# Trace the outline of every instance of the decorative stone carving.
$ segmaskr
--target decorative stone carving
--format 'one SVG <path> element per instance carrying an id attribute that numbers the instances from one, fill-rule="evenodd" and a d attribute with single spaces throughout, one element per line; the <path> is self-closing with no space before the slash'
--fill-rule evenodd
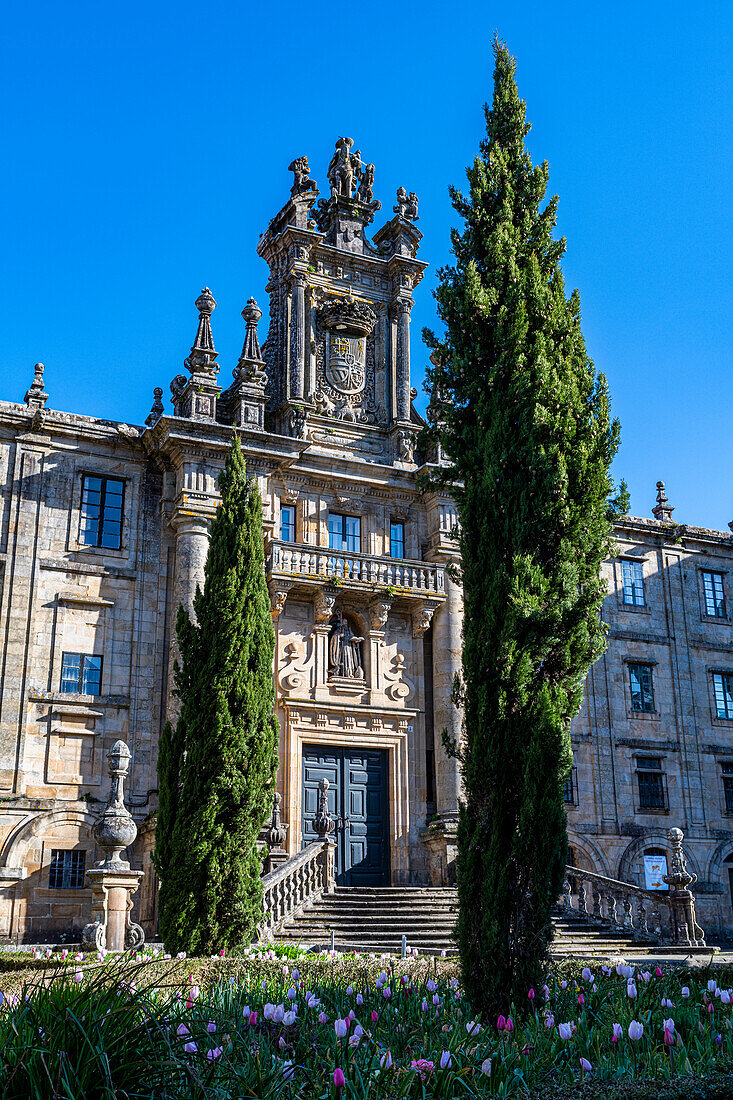
<path id="1" fill-rule="evenodd" d="M 211 325 L 211 315 L 216 307 L 216 302 L 208 287 L 204 287 L 194 305 L 199 312 L 199 321 L 195 341 L 190 354 L 183 364 L 193 373 L 206 373 L 214 375 L 218 373 L 219 368 L 216 359 L 218 354 L 215 349 Z"/>
<path id="2" fill-rule="evenodd" d="M 434 615 L 435 607 L 428 605 L 421 607 L 413 613 L 412 620 L 413 636 L 418 637 L 424 635 L 430 626 Z"/>
<path id="3" fill-rule="evenodd" d="M 309 178 L 309 168 L 308 157 L 305 155 L 297 158 L 290 164 L 288 170 L 294 173 L 294 181 L 291 191 L 291 195 L 295 197 L 303 193 L 313 191 L 317 191 L 317 182 L 313 179 Z"/>
<path id="4" fill-rule="evenodd" d="M 199 316 L 196 338 L 184 365 L 190 372 L 190 378 L 178 375 L 171 384 L 175 416 L 200 421 L 215 421 L 217 398 L 220 391 L 216 378 L 219 369 L 211 326 L 211 315 L 216 306 L 216 302 L 208 287 L 204 287 L 195 303 Z"/>
<path id="5" fill-rule="evenodd" d="M 319 794 L 318 809 L 316 814 L 313 819 L 314 830 L 322 841 L 326 839 L 333 828 L 334 822 L 328 807 L 328 797 L 329 781 L 324 776 L 319 783 Z"/>
<path id="6" fill-rule="evenodd" d="M 673 929 L 676 942 L 685 946 L 705 946 L 704 932 L 696 922 L 694 896 L 689 888 L 697 881 L 697 875 L 688 872 L 683 847 L 684 834 L 679 828 L 673 828 L 668 831 L 669 851 L 669 872 L 663 879 L 670 886 L 670 899 L 673 918 Z"/>
<path id="7" fill-rule="evenodd" d="M 346 136 L 337 140 L 335 150 L 328 168 L 327 175 L 331 188 L 331 197 L 335 198 L 340 196 L 350 199 L 354 190 L 355 180 L 359 182 L 357 173 L 361 174 L 361 162 L 360 155 L 352 156 L 350 152 L 354 140 Z"/>
<path id="8" fill-rule="evenodd" d="M 657 492 L 657 505 L 651 510 L 657 520 L 667 523 L 672 522 L 672 514 L 675 507 L 670 505 L 665 490 L 665 483 L 661 481 L 656 482 Z"/>
<path id="9" fill-rule="evenodd" d="M 322 326 L 329 330 L 344 331 L 365 336 L 371 334 L 377 319 L 377 313 L 371 304 L 363 299 L 357 298 L 351 295 L 329 300 L 318 312 L 318 317 Z"/>
<path id="10" fill-rule="evenodd" d="M 152 428 L 164 413 L 164 406 L 162 401 L 163 389 L 160 387 L 155 387 L 153 391 L 154 397 L 150 412 L 145 421 L 146 426 Z"/>
<path id="11" fill-rule="evenodd" d="M 373 185 L 374 187 L 375 165 L 370 163 L 365 166 L 357 194 L 358 199 L 367 204 L 372 204 L 374 200 Z"/>
<path id="12" fill-rule="evenodd" d="M 394 212 L 400 217 L 413 222 L 419 220 L 418 215 L 418 196 L 414 193 L 408 194 L 404 187 L 399 187 L 397 191 L 397 203 L 393 208 Z"/>
<path id="13" fill-rule="evenodd" d="M 314 606 L 314 616 L 316 624 L 323 624 L 328 623 L 333 613 L 336 598 L 335 595 L 320 588 L 315 597 Z"/>
<path id="14" fill-rule="evenodd" d="M 308 674 L 306 669 L 301 662 L 300 648 L 297 642 L 291 641 L 284 646 L 283 653 L 285 663 L 280 673 L 279 680 L 281 688 L 285 691 L 300 691 L 306 686 Z"/>
<path id="15" fill-rule="evenodd" d="M 286 838 L 287 829 L 281 822 L 280 814 L 281 796 L 279 792 L 275 791 L 273 798 L 273 808 L 270 826 L 267 837 L 269 848 L 281 847 L 284 843 Z"/>
<path id="16" fill-rule="evenodd" d="M 355 634 L 348 619 L 343 613 L 339 611 L 333 620 L 329 634 L 328 669 L 329 676 L 347 679 L 364 680 L 362 648 L 363 637 Z"/>
<path id="17" fill-rule="evenodd" d="M 372 630 L 383 630 L 388 618 L 391 605 L 391 601 L 379 601 L 370 605 L 369 610 L 370 624 Z"/>
<path id="18" fill-rule="evenodd" d="M 251 381 L 264 386 L 267 381 L 267 373 L 263 370 L 264 362 L 257 332 L 258 323 L 262 316 L 262 312 L 254 298 L 250 297 L 241 313 L 246 325 L 245 339 L 240 357 L 237 366 L 233 372 L 234 378 Z"/>
<path id="19" fill-rule="evenodd" d="M 137 835 L 137 828 L 124 803 L 124 781 L 132 754 L 124 741 L 118 740 L 107 754 L 109 773 L 112 780 L 110 794 L 105 808 L 93 828 L 95 838 L 105 857 L 87 872 L 87 879 L 92 890 L 92 916 L 97 918 L 83 929 L 83 943 L 89 949 L 116 951 L 141 947 L 144 941 L 144 929 L 131 921 L 132 895 L 137 889 L 143 872 L 131 871 L 129 862 L 121 857 L 123 850 L 133 843 Z"/>
<path id="20" fill-rule="evenodd" d="M 307 438 L 307 411 L 299 405 L 290 409 L 288 417 L 288 426 L 290 436 L 297 439 L 304 440 Z"/>
<path id="21" fill-rule="evenodd" d="M 414 450 L 415 442 L 413 433 L 407 430 L 399 431 L 398 438 L 398 442 L 399 456 L 400 460 L 406 463 L 414 463 Z"/>
<path id="22" fill-rule="evenodd" d="M 288 588 L 283 588 L 272 583 L 269 588 L 271 604 L 271 616 L 273 620 L 277 620 L 284 609 L 288 594 Z"/>
<path id="23" fill-rule="evenodd" d="M 49 396 L 44 390 L 44 384 L 43 377 L 45 368 L 43 363 L 35 363 L 34 370 L 34 379 L 25 395 L 24 400 L 30 410 L 43 410 Z"/>
<path id="24" fill-rule="evenodd" d="M 397 650 L 392 659 L 390 668 L 385 670 L 385 678 L 388 682 L 385 694 L 395 702 L 405 702 L 413 692 L 413 685 L 407 679 L 405 675 L 405 655 Z"/>

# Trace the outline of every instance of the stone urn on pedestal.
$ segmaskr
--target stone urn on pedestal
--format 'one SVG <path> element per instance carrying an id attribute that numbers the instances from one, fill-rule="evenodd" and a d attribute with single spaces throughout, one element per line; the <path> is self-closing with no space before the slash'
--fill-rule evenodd
<path id="1" fill-rule="evenodd" d="M 107 754 L 108 765 L 111 782 L 110 794 L 105 808 L 93 827 L 94 836 L 105 857 L 85 874 L 92 891 L 92 922 L 83 929 L 83 946 L 88 950 L 103 950 L 114 952 L 140 948 L 144 942 L 144 932 L 141 926 L 131 921 L 132 896 L 138 888 L 144 872 L 132 870 L 128 861 L 122 858 L 122 851 L 133 843 L 137 835 L 137 827 L 124 804 L 124 781 L 132 754 L 124 741 L 118 740 Z"/>
<path id="2" fill-rule="evenodd" d="M 669 853 L 669 872 L 663 878 L 670 888 L 670 900 L 673 919 L 673 934 L 675 943 L 684 947 L 693 946 L 706 947 L 703 929 L 696 922 L 694 896 L 689 888 L 697 881 L 697 876 L 687 870 L 683 846 L 684 833 L 679 829 L 673 828 L 668 831 Z"/>

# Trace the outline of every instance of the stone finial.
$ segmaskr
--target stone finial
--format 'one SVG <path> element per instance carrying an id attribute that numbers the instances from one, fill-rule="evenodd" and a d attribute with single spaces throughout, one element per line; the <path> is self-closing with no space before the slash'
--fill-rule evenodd
<path id="1" fill-rule="evenodd" d="M 251 296 L 241 314 L 246 324 L 246 330 L 244 343 L 238 363 L 233 373 L 235 380 L 240 378 L 262 384 L 267 383 L 267 376 L 263 368 L 264 362 L 256 328 L 262 316 L 262 311 L 258 306 L 255 299 Z"/>
<path id="2" fill-rule="evenodd" d="M 33 410 L 43 410 L 49 395 L 44 392 L 44 381 L 43 377 L 45 368 L 43 363 L 35 363 L 34 370 L 34 379 L 25 395 L 24 400 L 28 407 Z"/>
<path id="3" fill-rule="evenodd" d="M 280 793 L 276 791 L 273 798 L 273 808 L 271 822 L 267 835 L 267 840 L 269 848 L 281 848 L 285 841 L 286 837 L 286 828 L 282 825 L 280 815 L 281 797 Z"/>
<path id="4" fill-rule="evenodd" d="M 672 914 L 673 936 L 676 943 L 685 946 L 705 946 L 705 935 L 703 929 L 698 925 L 696 920 L 694 896 L 690 889 L 697 880 L 697 876 L 687 870 L 683 845 L 684 833 L 678 828 L 673 828 L 668 831 L 668 873 L 662 879 L 670 887 L 670 906 Z"/>
<path id="5" fill-rule="evenodd" d="M 197 372 L 212 374 L 218 373 L 217 354 L 214 343 L 211 325 L 211 315 L 217 304 L 208 287 L 204 287 L 195 304 L 199 314 L 198 326 L 195 341 L 189 357 L 185 361 L 185 365 L 192 373 Z"/>
<path id="6" fill-rule="evenodd" d="M 105 807 L 93 828 L 93 832 L 99 846 L 105 854 L 103 859 L 97 863 L 97 867 L 112 870 L 129 870 L 130 866 L 128 861 L 122 859 L 121 852 L 135 841 L 137 834 L 137 827 L 124 803 L 124 781 L 128 771 L 131 758 L 131 753 L 125 741 L 117 740 L 107 754 L 109 774 L 112 780 L 109 798 Z"/>
<path id="7" fill-rule="evenodd" d="M 164 413 L 164 406 L 162 400 L 163 389 L 160 387 L 155 387 L 153 392 L 154 396 L 154 400 L 150 412 L 145 421 L 146 425 L 151 428 L 153 427 Z"/>
<path id="8" fill-rule="evenodd" d="M 322 840 L 327 838 L 328 834 L 332 831 L 334 823 L 328 807 L 328 797 L 329 781 L 324 776 L 319 783 L 319 792 L 318 809 L 316 814 L 313 819 L 314 830 Z"/>
<path id="9" fill-rule="evenodd" d="M 672 513 L 675 508 L 668 503 L 668 498 L 665 492 L 665 483 L 661 481 L 656 482 L 657 492 L 657 505 L 652 509 L 654 517 L 658 520 L 667 523 L 672 522 Z"/>

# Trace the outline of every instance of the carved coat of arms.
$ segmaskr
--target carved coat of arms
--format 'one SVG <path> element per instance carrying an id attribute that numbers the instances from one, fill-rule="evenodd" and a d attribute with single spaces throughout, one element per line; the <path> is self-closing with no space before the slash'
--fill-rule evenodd
<path id="1" fill-rule="evenodd" d="M 365 381 L 365 339 L 361 337 L 348 336 L 340 334 L 330 333 L 328 337 L 328 346 L 324 372 L 327 383 L 336 391 L 351 395 L 358 394 L 363 390 Z"/>

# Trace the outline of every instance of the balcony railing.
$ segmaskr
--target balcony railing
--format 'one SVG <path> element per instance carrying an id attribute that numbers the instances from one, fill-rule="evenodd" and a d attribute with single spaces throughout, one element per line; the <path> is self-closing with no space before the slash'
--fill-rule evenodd
<path id="1" fill-rule="evenodd" d="M 445 570 L 443 566 L 427 562 L 389 558 L 272 541 L 269 567 L 271 576 L 288 578 L 306 582 L 322 583 L 328 581 L 363 586 L 369 588 L 394 588 L 397 592 L 414 596 L 430 596 L 440 598 L 445 595 Z"/>

